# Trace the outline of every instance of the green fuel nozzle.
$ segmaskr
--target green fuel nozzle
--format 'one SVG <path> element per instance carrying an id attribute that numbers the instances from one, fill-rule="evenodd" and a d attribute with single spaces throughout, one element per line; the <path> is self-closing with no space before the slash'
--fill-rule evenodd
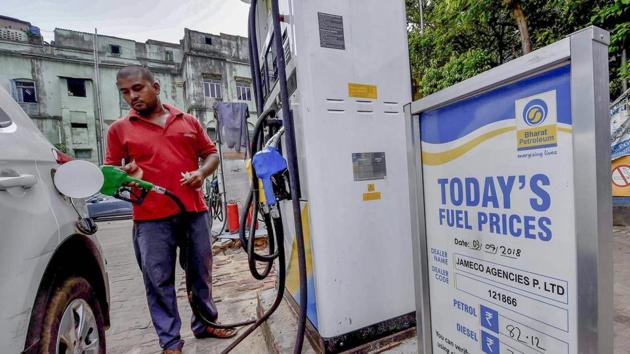
<path id="1" fill-rule="evenodd" d="M 124 171 L 114 166 L 105 165 L 100 167 L 104 177 L 104 183 L 100 191 L 103 194 L 110 196 L 114 196 L 120 188 L 129 184 L 130 183 L 135 183 L 142 189 L 149 191 L 159 191 L 160 188 L 149 182 L 139 179 L 131 177 Z"/>

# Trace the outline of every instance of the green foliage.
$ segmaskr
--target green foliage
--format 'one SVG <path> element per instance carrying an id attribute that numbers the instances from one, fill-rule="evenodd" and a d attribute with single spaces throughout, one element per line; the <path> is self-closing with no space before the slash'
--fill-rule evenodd
<path id="1" fill-rule="evenodd" d="M 424 33 L 420 33 L 418 0 L 406 0 L 410 55 L 414 85 L 414 98 L 425 96 L 522 55 L 519 32 L 508 3 L 518 1 L 525 15 L 534 50 L 554 42 L 574 32 L 590 25 L 595 25 L 611 32 L 610 56 L 611 86 L 611 98 L 620 94 L 622 78 L 628 79 L 630 67 L 621 65 L 621 52 L 624 47 L 630 53 L 630 0 L 432 0 L 424 0 Z"/>
<path id="2" fill-rule="evenodd" d="M 52 145 L 58 150 L 64 153 L 68 154 L 69 152 L 67 147 L 65 143 L 57 143 Z"/>
<path id="3" fill-rule="evenodd" d="M 418 4 L 417 0 L 407 0 L 408 11 L 410 56 L 415 89 L 414 98 L 419 98 L 468 78 L 510 59 L 515 51 L 520 51 L 518 40 L 518 31 L 508 9 L 500 1 L 490 0 L 448 0 L 425 2 L 424 13 L 425 29 L 421 35 L 419 25 Z"/>
<path id="4" fill-rule="evenodd" d="M 432 66 L 427 69 L 424 74 L 424 79 L 421 83 L 421 92 L 425 92 L 429 93 L 438 91 L 471 77 L 491 68 L 493 63 L 492 54 L 487 51 L 480 49 L 471 49 L 460 55 L 452 55 L 446 63 L 440 67 Z"/>
<path id="5" fill-rule="evenodd" d="M 610 69 L 610 84 L 611 98 L 613 99 L 622 93 L 622 80 L 626 80 L 630 79 L 630 67 L 627 63 L 623 66 L 621 57 L 623 49 L 626 48 L 627 55 L 630 56 L 630 0 L 610 0 L 602 4 L 599 4 L 594 10 L 591 19 L 591 23 L 610 31 L 610 45 L 609 49 L 610 59 L 609 65 Z"/>

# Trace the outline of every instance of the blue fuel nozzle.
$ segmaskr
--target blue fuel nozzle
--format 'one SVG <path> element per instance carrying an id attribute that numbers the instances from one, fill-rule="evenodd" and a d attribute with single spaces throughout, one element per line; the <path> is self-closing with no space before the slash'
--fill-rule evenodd
<path id="1" fill-rule="evenodd" d="M 268 146 L 255 154 L 252 159 L 252 164 L 255 170 L 256 176 L 262 180 L 267 205 L 272 206 L 276 204 L 276 200 L 273 189 L 271 178 L 274 175 L 287 169 L 287 163 L 285 159 L 276 148 L 272 146 Z"/>

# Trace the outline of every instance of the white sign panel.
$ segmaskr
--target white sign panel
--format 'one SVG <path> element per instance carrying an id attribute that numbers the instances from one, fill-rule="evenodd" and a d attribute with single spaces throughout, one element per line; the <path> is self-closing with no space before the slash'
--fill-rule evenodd
<path id="1" fill-rule="evenodd" d="M 577 353 L 577 313 L 576 258 L 570 66 L 566 65 L 421 114 L 420 125 L 431 317 L 433 353 L 549 353 L 560 354 Z"/>
<path id="2" fill-rule="evenodd" d="M 630 155 L 630 112 L 629 107 L 630 107 L 628 98 L 630 91 L 626 91 L 616 102 L 612 104 L 610 109 L 611 129 L 611 158 L 614 160 L 620 157 Z"/>

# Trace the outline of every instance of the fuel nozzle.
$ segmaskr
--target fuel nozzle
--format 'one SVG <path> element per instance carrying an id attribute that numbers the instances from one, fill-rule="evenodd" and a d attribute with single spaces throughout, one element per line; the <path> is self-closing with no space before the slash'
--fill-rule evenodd
<path id="1" fill-rule="evenodd" d="M 149 191 L 154 190 L 156 186 L 149 182 L 136 178 L 131 177 L 124 171 L 114 166 L 105 165 L 101 167 L 104 178 L 104 182 L 100 192 L 105 195 L 114 196 L 118 192 L 120 188 L 126 186 L 131 183 L 135 183 L 142 189 Z"/>
<path id="2" fill-rule="evenodd" d="M 271 146 L 267 146 L 253 156 L 252 161 L 256 174 L 262 181 L 264 193 L 265 193 L 265 202 L 271 209 L 273 211 L 277 201 L 273 186 L 272 177 L 273 176 L 283 172 L 287 169 L 287 163 L 276 147 Z"/>
<path id="3" fill-rule="evenodd" d="M 168 193 L 164 188 L 143 180 L 129 176 L 126 172 L 115 166 L 104 165 L 100 167 L 104 178 L 104 182 L 100 192 L 105 195 L 111 196 L 137 204 L 142 204 L 142 203 L 149 192 L 156 192 L 162 194 Z M 134 183 L 140 189 L 140 194 L 136 193 L 128 184 Z"/>

